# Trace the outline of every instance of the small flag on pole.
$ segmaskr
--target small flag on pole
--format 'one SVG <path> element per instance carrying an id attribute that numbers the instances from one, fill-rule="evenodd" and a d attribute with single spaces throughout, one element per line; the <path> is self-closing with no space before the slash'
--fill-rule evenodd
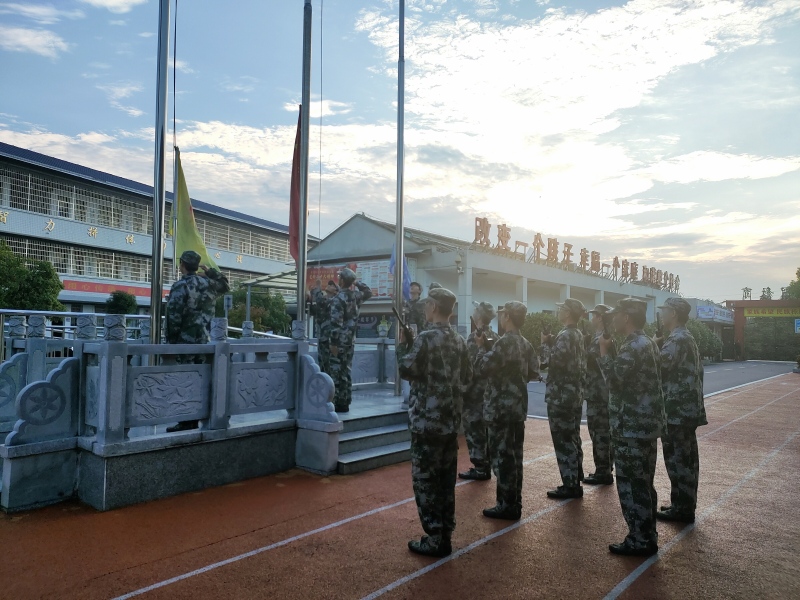
<path id="1" fill-rule="evenodd" d="M 300 105 L 293 156 L 291 176 L 290 195 L 289 236 L 289 248 L 291 256 L 294 258 L 296 265 L 299 258 L 299 246 L 300 210 L 300 170 L 302 105 Z"/>
<path id="2" fill-rule="evenodd" d="M 178 189 L 173 195 L 173 205 L 172 209 L 175 216 L 175 223 L 173 232 L 173 219 L 170 220 L 170 231 L 173 235 L 173 242 L 175 246 L 175 256 L 178 260 L 184 251 L 193 250 L 201 256 L 201 264 L 217 269 L 217 265 L 206 249 L 202 236 L 197 228 L 189 194 L 180 159 L 180 151 L 176 146 L 175 151 L 176 166 L 178 175 Z"/>
<path id="3" fill-rule="evenodd" d="M 406 257 L 404 255 L 403 260 L 403 280 L 402 291 L 404 300 L 410 300 L 410 292 L 411 278 Z M 392 254 L 389 263 L 389 273 L 394 275 L 396 263 L 396 244 L 393 244 Z"/>

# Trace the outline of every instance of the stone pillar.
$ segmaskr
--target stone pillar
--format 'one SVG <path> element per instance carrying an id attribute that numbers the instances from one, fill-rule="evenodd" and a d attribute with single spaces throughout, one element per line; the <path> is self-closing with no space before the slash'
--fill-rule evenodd
<path id="1" fill-rule="evenodd" d="M 8 329 L 10 337 L 15 338 L 25 338 L 27 334 L 27 321 L 25 316 L 16 315 L 8 317 Z"/>
<path id="2" fill-rule="evenodd" d="M 595 291 L 594 298 L 595 305 L 600 304 L 605 304 L 605 297 L 604 290 L 597 290 L 599 291 Z"/>
<path id="3" fill-rule="evenodd" d="M 79 315 L 76 320 L 76 338 L 80 340 L 93 340 L 97 338 L 97 320 L 95 315 Z"/>
<path id="4" fill-rule="evenodd" d="M 560 298 L 559 302 L 563 303 L 566 299 L 571 297 L 571 286 L 568 284 L 562 284 L 560 287 Z"/>
<path id="5" fill-rule="evenodd" d="M 228 330 L 228 319 L 223 317 L 213 318 L 211 322 L 211 329 L 210 334 L 212 342 L 217 342 L 226 341 L 228 338 L 227 334 Z"/>
<path id="6" fill-rule="evenodd" d="M 516 280 L 516 298 L 521 302 L 527 306 L 528 302 L 528 277 L 518 277 Z"/>
<path id="7" fill-rule="evenodd" d="M 304 321 L 292 320 L 292 330 L 291 335 L 292 339 L 297 340 L 302 340 L 306 339 L 306 330 Z"/>
<path id="8" fill-rule="evenodd" d="M 242 324 L 242 338 L 254 338 L 254 323 L 251 321 L 244 321 Z"/>
<path id="9" fill-rule="evenodd" d="M 27 338 L 45 338 L 46 320 L 45 315 L 30 315 L 28 319 L 27 328 Z"/>
<path id="10" fill-rule="evenodd" d="M 98 389 L 98 424 L 96 439 L 99 444 L 108 444 L 124 441 L 128 435 L 125 426 L 126 411 L 127 359 L 127 345 L 123 338 L 122 342 L 113 341 L 101 344 L 99 384 Z"/>
<path id="11" fill-rule="evenodd" d="M 105 315 L 103 322 L 105 331 L 104 336 L 104 341 L 123 342 L 127 339 L 126 324 L 126 320 L 124 315 Z"/>
<path id="12" fill-rule="evenodd" d="M 468 335 L 470 331 L 470 317 L 473 312 L 473 269 L 470 265 L 470 256 L 468 252 L 463 261 L 464 267 L 458 278 L 458 285 L 457 298 L 458 302 L 457 331 L 464 336 Z"/>
<path id="13" fill-rule="evenodd" d="M 149 319 L 141 319 L 139 322 L 139 337 L 147 343 L 150 341 L 151 323 Z"/>

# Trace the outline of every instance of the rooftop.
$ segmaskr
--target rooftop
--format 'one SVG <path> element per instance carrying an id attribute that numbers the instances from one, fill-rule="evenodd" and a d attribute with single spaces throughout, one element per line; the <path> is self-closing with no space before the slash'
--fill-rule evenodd
<path id="1" fill-rule="evenodd" d="M 2 142 L 0 142 L 0 157 L 8 158 L 25 164 L 29 166 L 43 168 L 69 176 L 136 194 L 141 196 L 152 197 L 153 193 L 153 186 L 149 185 L 53 157 Z M 288 234 L 288 226 L 215 205 L 192 198 L 192 206 L 196 210 L 225 218 L 237 220 Z M 171 203 L 173 196 L 172 192 L 166 192 L 166 199 Z"/>

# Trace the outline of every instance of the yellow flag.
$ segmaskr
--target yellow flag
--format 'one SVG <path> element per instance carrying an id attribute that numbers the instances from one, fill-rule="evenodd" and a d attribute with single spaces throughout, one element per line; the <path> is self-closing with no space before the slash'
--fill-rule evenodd
<path id="1" fill-rule="evenodd" d="M 170 231 L 173 235 L 173 242 L 175 246 L 176 261 L 184 251 L 193 250 L 201 256 L 201 263 L 209 267 L 218 268 L 216 263 L 206 249 L 202 236 L 197 228 L 186 182 L 180 160 L 180 151 L 176 146 L 175 151 L 176 168 L 178 176 L 177 181 L 178 186 L 177 193 L 174 192 L 172 209 L 176 219 L 170 219 Z M 175 222 L 173 231 L 173 220 Z"/>

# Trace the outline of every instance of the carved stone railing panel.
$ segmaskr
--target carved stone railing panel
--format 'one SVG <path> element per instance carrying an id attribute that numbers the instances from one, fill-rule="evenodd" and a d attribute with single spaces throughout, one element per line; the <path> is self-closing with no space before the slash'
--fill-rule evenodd
<path id="1" fill-rule="evenodd" d="M 379 350 L 372 349 L 367 351 L 358 351 L 354 353 L 351 374 L 353 383 L 374 383 L 378 382 L 379 372 Z"/>
<path id="2" fill-rule="evenodd" d="M 307 353 L 299 357 L 301 372 L 301 386 L 297 400 L 297 420 L 309 420 L 327 423 L 338 423 L 339 419 L 334 410 L 333 400 L 334 390 L 334 383 L 330 376 L 320 370 L 318 365 Z"/>
<path id="3" fill-rule="evenodd" d="M 98 404 L 100 380 L 100 365 L 86 366 L 85 395 L 85 423 L 94 427 L 98 427 Z"/>
<path id="4" fill-rule="evenodd" d="M 231 365 L 229 394 L 231 415 L 276 410 L 286 410 L 294 408 L 292 371 L 288 362 L 282 363 L 243 363 Z"/>
<path id="5" fill-rule="evenodd" d="M 28 317 L 27 328 L 27 338 L 44 338 L 45 334 L 47 321 L 44 315 L 31 315 Z"/>
<path id="6" fill-rule="evenodd" d="M 15 403 L 17 395 L 27 385 L 27 370 L 28 356 L 23 352 L 15 355 L 9 360 L 0 365 L 0 431 L 5 432 L 9 431 L 17 419 Z"/>
<path id="7" fill-rule="evenodd" d="M 27 385 L 18 395 L 16 401 L 16 411 L 19 418 L 12 431 L 6 438 L 5 445 L 10 446 L 78 436 L 78 395 L 80 362 L 78 358 L 66 358 L 59 367 L 48 375 L 46 381 L 40 381 Z"/>
<path id="8" fill-rule="evenodd" d="M 126 426 L 131 427 L 145 425 L 152 425 L 180 420 L 206 419 L 208 417 L 211 385 L 211 365 L 177 365 L 169 367 L 132 367 L 128 369 L 126 403 L 128 410 Z"/>

